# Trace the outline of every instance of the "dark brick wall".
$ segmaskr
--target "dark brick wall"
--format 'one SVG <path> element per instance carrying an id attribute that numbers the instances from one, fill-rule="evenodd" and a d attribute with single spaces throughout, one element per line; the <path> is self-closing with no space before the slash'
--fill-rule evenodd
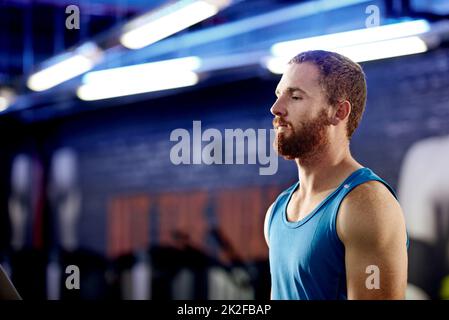
<path id="1" fill-rule="evenodd" d="M 211 199 L 220 195 L 223 190 L 246 190 L 256 186 L 265 192 L 269 187 L 284 188 L 295 181 L 297 172 L 294 164 L 280 159 L 278 173 L 273 176 L 259 176 L 259 165 L 174 165 L 170 162 L 169 153 L 174 143 L 169 140 L 170 132 L 177 128 L 191 129 L 193 120 L 202 120 L 203 130 L 209 127 L 220 129 L 271 128 L 271 117 L 269 110 L 275 98 L 274 91 L 278 78 L 273 77 L 264 79 L 256 78 L 207 88 L 125 106 L 93 111 L 33 124 L 34 132 L 45 132 L 37 136 L 42 145 L 40 152 L 47 161 L 53 150 L 63 146 L 73 147 L 78 153 L 80 180 L 83 202 L 80 236 L 83 246 L 101 252 L 106 252 L 108 203 L 118 196 L 144 194 L 155 197 L 163 193 L 174 194 L 198 190 L 206 192 Z M 368 81 L 368 106 L 361 125 L 353 138 L 351 145 L 353 153 L 362 164 L 371 168 L 396 188 L 401 161 L 408 148 L 416 141 L 429 136 L 449 134 L 449 50 L 442 49 L 428 54 L 364 63 Z M 9 147 L 11 154 L 20 149 L 20 143 Z M 206 219 L 213 222 L 215 213 L 207 212 Z M 261 213 L 243 212 L 239 214 L 264 214 L 263 209 Z M 6 174 L 1 179 L 9 179 Z M 272 199 L 264 199 L 268 204 Z"/>
<path id="2" fill-rule="evenodd" d="M 364 65 L 368 80 L 368 102 L 364 119 L 352 144 L 352 149 L 355 156 L 368 166 L 372 167 L 377 173 L 385 178 L 396 188 L 399 172 L 404 154 L 413 143 L 427 137 L 445 135 L 449 134 L 449 52 L 446 48 L 437 51 L 425 54 L 368 63 Z"/>

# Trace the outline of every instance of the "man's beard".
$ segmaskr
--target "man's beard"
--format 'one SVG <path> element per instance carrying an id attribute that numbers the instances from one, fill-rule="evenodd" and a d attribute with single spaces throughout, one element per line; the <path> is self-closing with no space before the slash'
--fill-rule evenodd
<path id="1" fill-rule="evenodd" d="M 307 122 L 302 122 L 300 126 L 296 127 L 289 125 L 286 132 L 277 133 L 274 144 L 274 148 L 277 150 L 278 154 L 289 160 L 298 159 L 304 161 L 312 158 L 328 145 L 329 141 L 326 132 L 326 128 L 331 124 L 325 109 L 323 109 L 318 115 L 317 117 Z M 273 124 L 276 128 L 279 123 L 286 123 L 282 119 L 276 118 L 273 120 Z"/>

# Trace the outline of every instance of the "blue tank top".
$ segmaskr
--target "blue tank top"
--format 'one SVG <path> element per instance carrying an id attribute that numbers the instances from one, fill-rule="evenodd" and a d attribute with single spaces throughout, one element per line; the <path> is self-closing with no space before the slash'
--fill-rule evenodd
<path id="1" fill-rule="evenodd" d="M 355 187 L 365 182 L 373 180 L 379 181 L 385 185 L 392 193 L 397 198 L 393 189 L 383 180 L 368 168 L 360 168 L 352 173 L 305 218 L 297 222 L 288 222 L 286 211 L 288 203 L 294 191 L 298 188 L 300 181 L 295 184 L 280 194 L 274 203 L 268 222 L 269 257 L 272 288 L 272 299 L 277 300 L 289 299 L 302 300 L 334 300 L 347 299 L 345 260 L 345 251 L 344 246 L 337 234 L 336 227 L 336 219 L 339 207 L 345 196 Z"/>

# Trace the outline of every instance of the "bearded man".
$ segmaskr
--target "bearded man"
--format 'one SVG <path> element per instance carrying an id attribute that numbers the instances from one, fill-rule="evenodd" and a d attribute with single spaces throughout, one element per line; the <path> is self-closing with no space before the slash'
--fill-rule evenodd
<path id="1" fill-rule="evenodd" d="M 272 299 L 328 300 L 355 299 L 404 299 L 407 282 L 407 256 L 408 240 L 403 213 L 392 188 L 369 168 L 363 166 L 352 157 L 350 150 L 350 140 L 362 117 L 365 108 L 367 92 L 365 76 L 361 66 L 338 53 L 318 50 L 300 53 L 291 60 L 276 89 L 277 98 L 271 109 L 276 136 L 274 146 L 278 153 L 286 159 L 295 161 L 298 171 L 298 182 L 280 194 L 267 212 L 263 231 L 269 248 Z"/>

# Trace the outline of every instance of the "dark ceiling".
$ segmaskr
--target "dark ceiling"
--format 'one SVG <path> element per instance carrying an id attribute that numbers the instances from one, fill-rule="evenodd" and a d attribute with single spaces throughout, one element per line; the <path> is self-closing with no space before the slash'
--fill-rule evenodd
<path id="1" fill-rule="evenodd" d="M 445 0 L 328 0 L 293 1 L 289 0 L 233 0 L 231 5 L 215 16 L 195 25 L 149 47 L 134 51 L 120 49 L 103 64 L 108 66 L 143 62 L 182 55 L 225 56 L 248 50 L 265 49 L 275 42 L 312 34 L 321 34 L 363 27 L 366 16 L 363 8 L 372 3 L 381 7 L 382 20 L 401 17 L 425 18 L 431 21 L 448 20 L 449 1 Z M 43 62 L 56 55 L 89 41 L 109 40 L 117 37 L 115 32 L 132 18 L 164 5 L 171 4 L 177 1 L 148 0 L 0 0 L 0 88 L 5 87 L 11 88 L 19 95 L 33 94 L 25 87 L 26 78 Z M 77 5 L 80 10 L 80 30 L 65 28 L 65 20 L 68 15 L 65 10 L 68 5 Z M 302 4 L 311 4 L 323 9 L 330 3 L 338 4 L 339 9 L 324 13 L 319 11 L 304 18 L 300 12 Z M 33 105 L 35 95 L 30 95 L 27 105 Z M 294 10 L 298 11 L 298 17 L 289 15 Z"/>

